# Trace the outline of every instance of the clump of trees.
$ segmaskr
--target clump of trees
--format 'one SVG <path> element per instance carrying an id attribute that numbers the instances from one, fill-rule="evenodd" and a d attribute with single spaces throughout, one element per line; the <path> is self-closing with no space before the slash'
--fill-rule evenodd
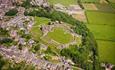
<path id="1" fill-rule="evenodd" d="M 10 46 L 13 42 L 14 41 L 10 38 L 9 37 L 8 39 L 9 35 L 8 31 L 2 28 L 0 28 L 0 45 L 3 44 L 1 45 Z"/>
<path id="2" fill-rule="evenodd" d="M 8 31 L 0 27 L 0 36 L 9 36 Z"/>
<path id="3" fill-rule="evenodd" d="M 21 6 L 27 8 L 31 7 L 31 3 L 30 5 L 31 0 L 25 0 Z"/>
<path id="4" fill-rule="evenodd" d="M 14 8 L 12 9 L 11 9 L 7 12 L 4 14 L 7 16 L 15 16 L 18 12 L 19 11 L 15 8 Z"/>
<path id="5" fill-rule="evenodd" d="M 35 67 L 31 64 L 27 65 L 29 64 L 26 64 L 26 62 L 22 62 L 18 63 L 12 62 L 7 59 L 4 59 L 3 56 L 0 55 L 0 70 L 35 70 Z"/>
<path id="6" fill-rule="evenodd" d="M 36 53 L 39 49 L 40 51 L 40 44 L 38 43 L 33 46 L 32 47 L 33 52 Z"/>

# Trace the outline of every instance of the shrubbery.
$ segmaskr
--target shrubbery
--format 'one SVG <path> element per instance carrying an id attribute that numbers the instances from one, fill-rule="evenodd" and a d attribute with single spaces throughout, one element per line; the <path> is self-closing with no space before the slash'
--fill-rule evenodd
<path id="1" fill-rule="evenodd" d="M 16 15 L 18 11 L 17 10 L 15 7 L 14 9 L 12 9 L 5 13 L 6 16 L 12 16 Z"/>
<path id="2" fill-rule="evenodd" d="M 0 70 L 35 70 L 35 67 L 31 64 L 27 65 L 29 64 L 26 64 L 26 62 L 14 63 L 13 63 L 7 59 L 4 59 L 0 54 Z"/>

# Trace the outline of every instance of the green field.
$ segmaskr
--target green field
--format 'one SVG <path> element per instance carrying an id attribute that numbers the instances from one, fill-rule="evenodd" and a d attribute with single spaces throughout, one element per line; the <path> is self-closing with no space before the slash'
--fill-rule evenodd
<path id="1" fill-rule="evenodd" d="M 56 41 L 57 42 L 62 43 L 60 44 L 65 44 L 71 42 L 73 40 L 73 36 L 69 33 L 67 33 L 64 29 L 60 28 L 54 28 L 53 31 L 49 32 L 46 37 L 50 40 L 52 39 Z"/>
<path id="2" fill-rule="evenodd" d="M 114 29 L 115 31 L 115 26 L 103 25 L 101 25 L 97 24 L 99 25 L 93 24 L 87 24 L 87 25 L 90 30 L 94 35 L 96 39 L 100 39 L 107 40 L 115 41 L 115 32 Z"/>
<path id="3" fill-rule="evenodd" d="M 35 17 L 35 23 L 32 28 L 30 32 L 31 32 L 32 35 L 35 40 L 40 40 L 40 38 L 42 35 L 42 31 L 40 29 L 39 25 L 48 24 L 48 22 L 51 20 L 43 17 Z"/>
<path id="4" fill-rule="evenodd" d="M 63 5 L 68 6 L 73 4 L 77 4 L 77 0 L 48 0 L 50 4 L 58 4 L 59 3 Z"/>
<path id="5" fill-rule="evenodd" d="M 48 24 L 48 23 L 50 20 L 50 19 L 43 17 L 35 17 L 35 22 L 34 26 L 38 25 L 37 26 L 39 25 Z"/>
<path id="6" fill-rule="evenodd" d="M 98 48 L 99 52 L 100 61 L 109 62 L 115 64 L 114 58 L 115 60 L 115 54 L 113 54 L 115 49 L 115 30 L 114 32 L 115 28 L 115 22 L 114 17 L 115 19 L 115 14 L 102 12 L 92 11 L 88 11 L 86 12 L 87 16 L 87 17 L 89 24 L 87 24 L 87 25 L 90 30 L 94 35 L 98 44 Z"/>
<path id="7" fill-rule="evenodd" d="M 66 32 L 67 31 L 63 28 L 59 27 L 53 28 L 54 29 L 50 32 L 48 32 L 48 34 L 44 37 L 42 37 L 43 35 L 42 31 L 40 29 L 40 25 L 48 25 L 48 22 L 52 20 L 42 17 L 35 17 L 35 23 L 32 28 L 31 31 L 30 31 L 34 40 L 41 41 L 43 43 L 47 44 L 48 46 L 49 44 L 48 45 L 49 42 L 49 41 L 53 40 L 57 42 L 55 43 L 52 42 L 52 46 L 53 44 L 54 46 L 59 44 L 56 43 L 65 44 L 73 41 L 74 38 L 70 33 Z M 79 40 L 81 39 L 77 38 L 75 38 Z"/>
<path id="8" fill-rule="evenodd" d="M 87 11 L 88 22 L 91 24 L 97 24 L 110 25 L 115 25 L 115 14 L 111 13 L 107 13 L 95 11 Z"/>
<path id="9" fill-rule="evenodd" d="M 95 3 L 93 2 L 99 2 L 99 0 L 81 0 L 81 2 L 88 2 L 93 3 L 91 2 Z"/>
<path id="10" fill-rule="evenodd" d="M 95 4 L 99 11 L 106 12 L 110 12 L 115 13 L 115 9 L 109 4 Z"/>
<path id="11" fill-rule="evenodd" d="M 115 0 L 109 0 L 110 2 L 115 3 Z"/>
<path id="12" fill-rule="evenodd" d="M 100 55 L 100 59 L 101 61 L 105 61 L 109 62 L 113 64 L 115 64 L 115 42 L 107 41 L 103 41 L 97 40 L 99 46 L 98 50 Z"/>

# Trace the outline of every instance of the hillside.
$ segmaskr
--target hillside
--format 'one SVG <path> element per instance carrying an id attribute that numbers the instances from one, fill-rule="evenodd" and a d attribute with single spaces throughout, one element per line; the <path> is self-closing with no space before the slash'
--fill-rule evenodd
<path id="1" fill-rule="evenodd" d="M 115 1 L 109 0 L 111 1 L 99 0 L 47 0 L 18 0 L 20 1 L 14 0 L 0 0 L 0 53 L 0 70 L 53 70 L 101 70 L 110 68 L 112 69 L 114 65 L 114 54 L 112 54 L 114 51 L 114 30 L 114 14 L 115 10 L 113 5 Z M 109 52 L 105 52 L 109 50 L 111 51 Z M 110 56 L 107 55 L 111 54 Z"/>

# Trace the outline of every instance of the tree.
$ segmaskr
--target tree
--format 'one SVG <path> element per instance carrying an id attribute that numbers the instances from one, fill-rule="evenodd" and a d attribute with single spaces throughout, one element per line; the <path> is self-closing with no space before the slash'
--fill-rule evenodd
<path id="1" fill-rule="evenodd" d="M 15 16 L 17 13 L 18 12 L 16 8 L 12 9 L 5 13 L 6 16 Z"/>

